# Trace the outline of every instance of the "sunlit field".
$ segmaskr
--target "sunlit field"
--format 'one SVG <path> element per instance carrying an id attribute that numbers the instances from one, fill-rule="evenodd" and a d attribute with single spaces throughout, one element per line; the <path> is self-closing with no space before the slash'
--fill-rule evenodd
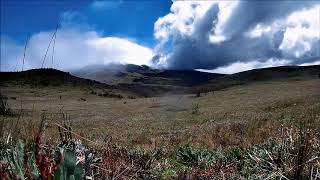
<path id="1" fill-rule="evenodd" d="M 171 177 L 196 176 L 210 177 L 210 175 L 232 177 L 267 177 L 275 173 L 283 173 L 282 176 L 296 177 L 297 156 L 285 154 L 281 156 L 291 156 L 283 160 L 278 153 L 281 149 L 274 152 L 274 148 L 285 148 L 265 144 L 271 141 L 286 143 L 286 151 L 292 151 L 303 156 L 300 163 L 312 160 L 303 168 L 298 176 L 305 176 L 312 168 L 319 168 L 317 156 L 319 144 L 320 84 L 318 79 L 307 80 L 284 80 L 250 83 L 215 91 L 197 94 L 167 94 L 161 97 L 137 98 L 120 98 L 103 97 L 92 93 L 92 91 L 103 91 L 103 89 L 91 89 L 87 87 L 73 87 L 69 86 L 32 88 L 28 86 L 10 85 L 2 88 L 2 93 L 10 109 L 11 115 L 2 116 L 1 122 L 2 142 L 9 141 L 14 144 L 19 138 L 32 142 L 39 132 L 39 127 L 41 123 L 46 125 L 41 131 L 44 135 L 44 143 L 48 143 L 52 146 L 56 146 L 64 142 L 61 133 L 72 132 L 68 141 L 79 139 L 87 149 L 95 148 L 99 153 L 95 156 L 102 156 L 107 148 L 112 148 L 112 157 L 114 161 L 130 161 L 116 152 L 123 148 L 130 154 L 136 151 L 145 155 L 139 160 L 149 163 L 147 171 L 148 177 L 160 177 L 167 178 Z M 269 169 L 263 173 L 259 172 L 259 158 L 267 158 Z M 120 173 L 127 168 L 135 168 L 123 162 L 123 167 L 115 164 L 116 173 Z M 245 160 L 257 163 L 256 167 L 247 167 L 241 163 Z M 270 153 L 267 157 L 260 157 L 260 152 L 265 150 Z M 230 163 L 231 169 L 225 167 L 217 171 L 218 166 L 226 166 Z M 280 161 L 291 161 L 276 165 L 276 157 Z M 301 146 L 311 146 L 299 153 Z M 124 172 L 129 177 L 133 174 L 132 170 Z M 197 157 L 203 155 L 204 151 L 210 154 L 203 157 Z M 250 151 L 260 151 L 255 154 L 250 155 Z M 222 159 L 226 164 L 217 165 Z M 290 142 L 283 142 L 287 138 L 291 138 Z M 99 172 L 100 176 L 110 176 Z M 215 154 L 222 153 L 223 158 Z M 140 176 L 147 176 L 141 172 Z M 101 168 L 104 164 L 98 163 Z M 157 152 L 157 157 L 152 156 Z M 255 149 L 256 146 L 263 149 Z"/>

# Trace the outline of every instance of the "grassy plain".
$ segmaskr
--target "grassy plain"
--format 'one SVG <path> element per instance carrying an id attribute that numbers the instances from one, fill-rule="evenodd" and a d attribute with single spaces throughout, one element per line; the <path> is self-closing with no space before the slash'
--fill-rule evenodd
<path id="1" fill-rule="evenodd" d="M 0 116 L 1 149 L 0 174 L 1 178 L 39 178 L 62 177 L 60 173 L 67 165 L 63 161 L 74 160 L 68 164 L 78 168 L 64 175 L 63 179 L 72 176 L 80 178 L 109 179 L 228 179 L 253 179 L 276 178 L 302 179 L 307 178 L 319 178 L 320 160 L 320 82 L 317 76 L 298 76 L 266 80 L 241 82 L 232 76 L 228 81 L 219 80 L 223 83 L 232 83 L 223 89 L 206 91 L 217 85 L 212 82 L 196 88 L 206 90 L 192 94 L 182 94 L 166 93 L 159 97 L 142 97 L 132 92 L 103 84 L 70 76 L 62 73 L 63 76 L 48 76 L 43 79 L 39 76 L 30 76 L 33 80 L 22 81 L 18 80 L 5 80 L 1 87 L 2 104 L 1 111 L 10 112 Z M 63 157 L 59 150 L 58 146 L 63 148 Z M 82 140 L 82 144 L 77 142 L 78 138 Z M 2 103 L 7 101 L 7 106 Z"/>
<path id="2" fill-rule="evenodd" d="M 90 90 L 71 87 L 53 87 L 37 88 L 10 86 L 2 88 L 2 93 L 8 97 L 8 102 L 12 110 L 19 113 L 22 107 L 23 116 L 19 117 L 15 116 L 5 117 L 5 121 L 15 122 L 19 121 L 18 125 L 22 133 L 26 133 L 25 127 L 41 119 L 41 115 L 45 113 L 49 123 L 48 132 L 53 139 L 58 138 L 57 129 L 54 123 L 61 123 L 64 119 L 71 123 L 74 131 L 93 141 L 101 143 L 109 141 L 111 136 L 113 142 L 121 146 L 151 148 L 161 147 L 165 146 L 170 148 L 185 144 L 191 144 L 198 147 L 215 148 L 221 145 L 235 145 L 246 146 L 261 142 L 274 133 L 278 124 L 283 123 L 294 123 L 298 120 L 305 118 L 308 109 L 320 109 L 320 81 L 316 78 L 306 80 L 282 80 L 251 83 L 237 86 L 218 91 L 203 93 L 197 98 L 194 94 L 178 95 L 169 94 L 160 97 L 129 99 L 109 98 L 90 94 Z M 61 118 L 64 113 L 69 118 Z"/>

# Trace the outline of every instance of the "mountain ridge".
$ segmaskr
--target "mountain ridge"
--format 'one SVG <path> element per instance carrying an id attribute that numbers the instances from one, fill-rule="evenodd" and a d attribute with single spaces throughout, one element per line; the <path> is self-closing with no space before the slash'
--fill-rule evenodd
<path id="1" fill-rule="evenodd" d="M 0 72 L 0 83 L 11 82 L 20 83 L 37 87 L 38 86 L 85 86 L 90 88 L 94 87 L 118 90 L 127 92 L 131 92 L 139 96 L 147 97 L 160 96 L 169 93 L 188 93 L 205 92 L 219 90 L 237 85 L 262 81 L 286 80 L 319 78 L 320 74 L 320 65 L 306 66 L 285 66 L 255 69 L 228 75 L 203 72 L 192 70 L 167 70 L 153 69 L 147 66 L 129 65 L 120 65 L 122 66 L 109 67 L 110 71 L 106 71 L 103 67 L 99 70 L 92 73 L 83 71 L 80 76 L 73 72 L 69 73 L 54 69 L 35 69 L 19 72 Z M 103 78 L 117 83 L 109 83 L 95 77 Z"/>

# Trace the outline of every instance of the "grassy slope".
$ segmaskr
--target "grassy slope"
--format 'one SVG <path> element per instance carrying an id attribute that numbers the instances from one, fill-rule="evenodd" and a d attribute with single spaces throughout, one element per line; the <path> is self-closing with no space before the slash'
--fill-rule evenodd
<path id="1" fill-rule="evenodd" d="M 247 78 L 250 79 L 249 83 L 239 83 L 235 86 L 207 93 L 201 93 L 201 97 L 196 98 L 194 94 L 174 95 L 170 94 L 160 97 L 129 99 L 103 98 L 90 93 L 87 88 L 76 84 L 62 85 L 65 79 L 69 83 L 68 77 L 57 84 L 31 85 L 34 80 L 21 88 L 20 83 L 10 80 L 9 84 L 2 86 L 1 92 L 8 97 L 8 102 L 13 110 L 22 114 L 21 116 L 11 116 L 1 117 L 1 133 L 6 133 L 6 129 L 11 129 L 12 137 L 32 138 L 37 130 L 40 119 L 45 111 L 48 127 L 46 135 L 48 143 L 57 143 L 59 138 L 55 124 L 65 121 L 72 124 L 74 132 L 95 142 L 84 141 L 92 146 L 96 144 L 102 145 L 109 142 L 111 136 L 113 144 L 132 148 L 141 148 L 147 150 L 163 148 L 168 152 L 173 153 L 171 157 L 164 156 L 165 160 L 156 161 L 157 165 L 162 162 L 161 177 L 170 177 L 182 167 L 186 167 L 177 162 L 174 149 L 185 144 L 190 144 L 194 147 L 205 148 L 219 152 L 219 148 L 221 145 L 227 154 L 230 147 L 238 149 L 244 147 L 252 148 L 253 144 L 260 144 L 272 136 L 277 138 L 279 126 L 284 123 L 286 128 L 309 118 L 312 108 L 315 122 L 312 127 L 316 132 L 320 132 L 319 118 L 320 114 L 320 81 L 316 75 L 318 72 L 316 68 L 310 75 L 304 71 L 302 75 L 278 78 L 260 80 Z M 235 164 L 247 161 L 249 166 L 258 165 L 265 168 L 263 164 L 249 157 L 246 157 L 240 161 L 230 162 Z M 229 164 L 221 170 L 226 172 L 230 168 Z M 246 172 L 250 174 L 261 174 L 257 167 L 257 172 Z M 278 156 L 275 152 L 273 157 L 276 162 Z M 266 73 L 262 71 L 262 77 L 267 77 Z M 219 162 L 214 164 L 212 168 L 219 166 Z M 208 174 L 209 170 L 200 170 L 200 171 Z M 53 76 L 48 83 L 55 80 Z M 271 76 L 276 74 L 273 69 Z M 241 157 L 248 154 L 241 153 Z M 291 161 L 285 157 L 282 159 Z M 295 138 L 296 142 L 300 138 Z"/>
<path id="2" fill-rule="evenodd" d="M 155 96 L 160 96 L 167 93 L 183 93 L 188 92 L 191 86 L 195 86 L 197 85 L 204 84 L 213 79 L 223 76 L 222 74 L 218 74 L 202 72 L 191 70 L 165 70 L 153 69 L 147 66 L 129 65 L 113 65 L 98 67 L 94 66 L 85 68 L 74 72 L 71 74 L 81 77 L 94 80 L 105 83 L 114 85 L 121 89 L 129 90 L 133 92 L 142 96 L 150 97 Z"/>
<path id="3" fill-rule="evenodd" d="M 312 107 L 319 107 L 320 101 L 320 83 L 318 79 L 309 80 L 289 81 L 276 81 L 260 82 L 237 86 L 220 91 L 204 94 L 199 98 L 195 98 L 193 94 L 181 95 L 169 95 L 161 97 L 130 99 L 123 99 L 105 98 L 90 94 L 86 91 L 74 88 L 56 89 L 48 88 L 36 89 L 32 88 L 6 87 L 2 89 L 3 93 L 9 97 L 9 103 L 13 109 L 19 110 L 22 102 L 22 107 L 27 112 L 24 118 L 29 119 L 33 117 L 40 119 L 41 112 L 46 111 L 51 121 L 57 121 L 56 113 L 61 111 L 70 115 L 75 130 L 84 134 L 88 137 L 96 140 L 103 141 L 103 136 L 112 136 L 114 141 L 122 145 L 149 147 L 153 146 L 153 141 L 157 142 L 158 146 L 166 145 L 173 146 L 180 144 L 190 143 L 200 146 L 215 147 L 221 144 L 231 144 L 246 145 L 258 142 L 268 136 L 268 132 L 249 130 L 248 137 L 242 136 L 235 138 L 240 132 L 231 133 L 229 138 L 224 138 L 223 132 L 213 131 L 215 127 L 229 126 L 231 124 L 238 124 L 245 127 L 249 124 L 260 122 L 263 124 L 256 124 L 257 128 L 282 119 L 303 115 L 305 109 Z M 191 114 L 197 103 L 199 107 L 199 114 Z M 217 133 L 222 133 L 220 138 L 216 138 Z M 56 131 L 54 126 L 52 132 L 54 136 Z"/>
<path id="4" fill-rule="evenodd" d="M 68 73 L 59 70 L 53 69 L 31 69 L 33 70 L 29 70 L 21 72 L 1 72 L 0 75 L 0 82 L 4 84 L 9 83 L 19 85 L 22 83 L 23 85 L 38 86 L 40 87 L 49 86 L 96 86 L 112 88 L 112 86 L 109 86 L 105 84 L 100 83 L 96 81 L 80 78 L 73 76 Z"/>
<path id="5" fill-rule="evenodd" d="M 39 86 L 31 85 L 37 82 L 43 82 L 40 76 L 34 76 L 42 72 L 34 71 L 30 75 L 27 71 L 13 77 L 27 76 L 28 83 L 24 83 L 23 88 L 18 85 L 12 85 L 16 80 L 12 78 L 12 74 L 6 74 L 6 78 L 1 72 L 0 79 L 11 81 L 6 86 L 2 87 L 3 94 L 7 96 L 10 105 L 16 112 L 22 107 L 26 113 L 26 118 L 36 117 L 39 119 L 42 112 L 52 113 L 52 120 L 56 121 L 56 113 L 63 112 L 69 114 L 77 131 L 85 133 L 88 137 L 102 140 L 101 135 L 113 136 L 115 141 L 123 145 L 146 146 L 151 146 L 154 140 L 159 144 L 170 143 L 182 144 L 191 142 L 200 146 L 214 147 L 220 142 L 219 138 L 214 138 L 215 133 L 212 129 L 219 124 L 239 123 L 243 125 L 259 120 L 274 121 L 288 117 L 303 114 L 304 110 L 310 107 L 319 106 L 320 100 L 320 82 L 317 75 L 320 66 L 312 66 L 293 70 L 286 67 L 255 70 L 223 77 L 223 83 L 238 80 L 242 81 L 235 86 L 228 85 L 229 88 L 201 94 L 197 99 L 194 94 L 175 95 L 169 93 L 159 97 L 131 99 L 122 99 L 101 97 L 90 93 L 90 89 L 95 84 L 97 90 L 101 86 L 106 89 L 112 87 L 100 83 L 74 77 L 60 71 L 50 70 L 46 72 L 45 86 Z M 259 141 L 259 138 L 243 137 L 248 139 L 248 144 Z M 226 144 L 241 144 L 243 140 L 234 142 L 230 140 L 224 140 Z M 132 95 L 127 91 L 121 91 L 126 95 Z M 57 75 L 64 78 L 57 79 Z M 198 114 L 191 114 L 196 110 Z M 209 136 L 212 142 L 207 141 Z M 91 83 L 90 88 L 86 83 Z M 251 83 L 243 83 L 247 80 Z M 210 86 L 216 86 L 213 82 Z M 265 77 L 269 77 L 266 81 Z"/>
<path id="6" fill-rule="evenodd" d="M 120 89 L 117 87 L 96 81 L 77 77 L 72 75 L 69 73 L 54 69 L 34 69 L 21 72 L 0 72 L 0 85 L 5 87 L 26 88 L 31 88 L 36 90 L 34 91 L 42 91 L 39 89 L 45 89 L 47 88 L 52 89 L 56 89 L 56 91 L 61 91 L 73 89 L 81 90 L 87 92 L 93 92 L 98 93 L 95 95 L 106 93 L 117 95 L 120 94 L 124 96 L 136 96 L 137 94 L 124 90 Z"/>
<path id="7" fill-rule="evenodd" d="M 134 84 L 157 85 L 185 86 L 192 86 L 201 84 L 209 81 L 218 77 L 223 76 L 222 74 L 209 73 L 191 70 L 167 70 L 153 69 L 149 67 L 144 65 L 141 66 L 129 64 L 127 65 L 111 65 L 99 67 L 94 66 L 92 67 L 88 67 L 72 72 L 74 75 L 85 78 L 90 79 L 109 84 Z"/>
<path id="8" fill-rule="evenodd" d="M 287 80 L 292 80 L 313 79 L 317 79 L 320 75 L 320 65 L 315 65 L 313 66 L 286 66 L 257 69 L 251 70 L 225 76 L 219 77 L 197 87 L 193 89 L 195 90 L 204 91 L 208 91 L 217 90 L 230 87 L 235 85 L 239 85 L 244 84 L 260 81 L 264 81 Z"/>

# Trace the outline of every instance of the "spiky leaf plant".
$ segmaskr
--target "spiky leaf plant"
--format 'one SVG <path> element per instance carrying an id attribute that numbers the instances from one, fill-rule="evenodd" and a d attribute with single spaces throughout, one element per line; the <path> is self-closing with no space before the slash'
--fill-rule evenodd
<path id="1" fill-rule="evenodd" d="M 78 180 L 83 179 L 83 175 L 84 173 L 83 168 L 81 163 L 77 163 L 76 154 L 74 151 L 69 150 L 65 150 L 63 153 L 63 160 L 58 169 L 54 175 L 54 179 L 59 180 Z"/>

